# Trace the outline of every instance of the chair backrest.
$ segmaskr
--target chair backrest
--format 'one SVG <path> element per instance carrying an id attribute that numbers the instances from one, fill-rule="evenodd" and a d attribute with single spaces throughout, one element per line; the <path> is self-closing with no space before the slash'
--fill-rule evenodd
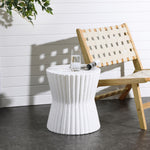
<path id="1" fill-rule="evenodd" d="M 132 41 L 130 33 L 126 24 L 125 23 L 123 24 L 114 26 L 98 28 L 90 29 L 77 29 L 77 33 L 82 52 L 85 62 L 86 64 L 95 60 L 99 60 L 100 62 L 100 67 L 106 66 L 110 65 L 138 59 L 138 57 L 133 41 Z"/>

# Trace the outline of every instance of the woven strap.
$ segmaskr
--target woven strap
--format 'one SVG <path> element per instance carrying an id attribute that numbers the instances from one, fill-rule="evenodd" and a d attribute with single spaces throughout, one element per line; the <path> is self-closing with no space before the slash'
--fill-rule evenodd
<path id="1" fill-rule="evenodd" d="M 136 59 L 136 55 L 133 49 L 133 47 L 129 37 L 127 31 L 126 27 L 123 25 L 119 25 L 121 26 L 106 27 L 102 28 L 98 28 L 92 29 L 82 30 L 83 36 L 85 38 L 86 42 L 89 52 L 93 58 L 93 60 L 100 60 L 100 62 L 101 66 L 105 66 L 119 63 Z"/>

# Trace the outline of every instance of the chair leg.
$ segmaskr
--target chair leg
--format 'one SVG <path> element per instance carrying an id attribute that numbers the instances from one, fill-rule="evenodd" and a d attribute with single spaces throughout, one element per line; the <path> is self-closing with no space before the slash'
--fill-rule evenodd
<path id="1" fill-rule="evenodd" d="M 122 93 L 119 98 L 120 100 L 124 100 L 128 94 L 131 89 L 131 85 L 129 84 L 130 85 L 126 85 L 125 89 L 128 89 Z"/>
<path id="2" fill-rule="evenodd" d="M 147 128 L 145 116 L 144 112 L 143 105 L 140 92 L 139 85 L 140 84 L 132 84 L 132 87 L 134 95 L 135 102 L 137 111 L 138 118 L 139 120 L 141 130 L 142 129 L 147 130 Z"/>

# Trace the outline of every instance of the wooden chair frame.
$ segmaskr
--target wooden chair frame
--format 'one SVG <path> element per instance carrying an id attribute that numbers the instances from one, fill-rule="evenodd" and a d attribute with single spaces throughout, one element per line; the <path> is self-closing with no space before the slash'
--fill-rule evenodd
<path id="1" fill-rule="evenodd" d="M 150 81 L 150 77 L 141 77 L 139 78 L 127 78 L 109 79 L 100 79 L 98 84 L 98 88 L 99 86 L 103 86 L 122 85 L 126 85 L 125 88 L 124 88 L 114 91 L 96 96 L 95 99 L 96 100 L 97 100 L 111 96 L 118 94 L 121 94 L 119 98 L 120 99 L 122 100 L 125 99 L 129 92 L 132 87 L 134 95 L 134 96 L 137 112 L 138 117 L 141 129 L 147 130 L 147 126 L 145 118 L 144 109 L 150 108 L 150 102 L 146 103 L 143 104 L 142 101 L 140 93 L 139 84 L 139 83 L 143 83 L 149 81 Z M 93 60 L 93 58 L 89 51 L 90 51 L 90 49 L 86 42 L 86 38 L 84 37 L 84 33 L 87 30 L 77 29 L 77 34 L 80 45 L 84 59 L 84 60 L 86 64 L 92 62 Z M 133 71 L 136 72 L 144 70 L 142 66 L 141 62 L 138 55 L 133 41 L 127 25 L 125 22 L 124 24 L 120 25 L 124 28 L 125 27 L 134 51 L 135 52 L 136 58 L 133 58 L 133 62 L 135 70 Z M 118 28 L 118 26 L 114 26 L 117 28 Z M 103 64 L 100 66 L 103 67 Z M 89 31 L 92 29 L 88 29 Z M 109 65 L 108 63 L 105 64 Z M 101 30 L 101 28 L 98 29 Z M 107 30 L 107 28 L 104 29 Z M 124 60 L 121 61 L 124 62 Z M 110 28 L 112 28 L 111 26 Z M 95 28 L 94 30 L 96 30 Z M 112 63 L 113 65 L 113 62 Z"/>

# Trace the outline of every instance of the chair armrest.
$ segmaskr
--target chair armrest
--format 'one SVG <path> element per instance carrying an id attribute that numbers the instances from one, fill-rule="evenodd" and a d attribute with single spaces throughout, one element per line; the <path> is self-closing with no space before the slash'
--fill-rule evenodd
<path id="1" fill-rule="evenodd" d="M 150 69 L 141 69 L 144 70 L 150 70 Z"/>
<path id="2" fill-rule="evenodd" d="M 149 81 L 150 81 L 150 78 L 118 78 L 114 79 L 107 79 L 99 80 L 98 86 L 104 86 L 119 85 L 123 85 L 137 83 L 143 83 Z"/>

